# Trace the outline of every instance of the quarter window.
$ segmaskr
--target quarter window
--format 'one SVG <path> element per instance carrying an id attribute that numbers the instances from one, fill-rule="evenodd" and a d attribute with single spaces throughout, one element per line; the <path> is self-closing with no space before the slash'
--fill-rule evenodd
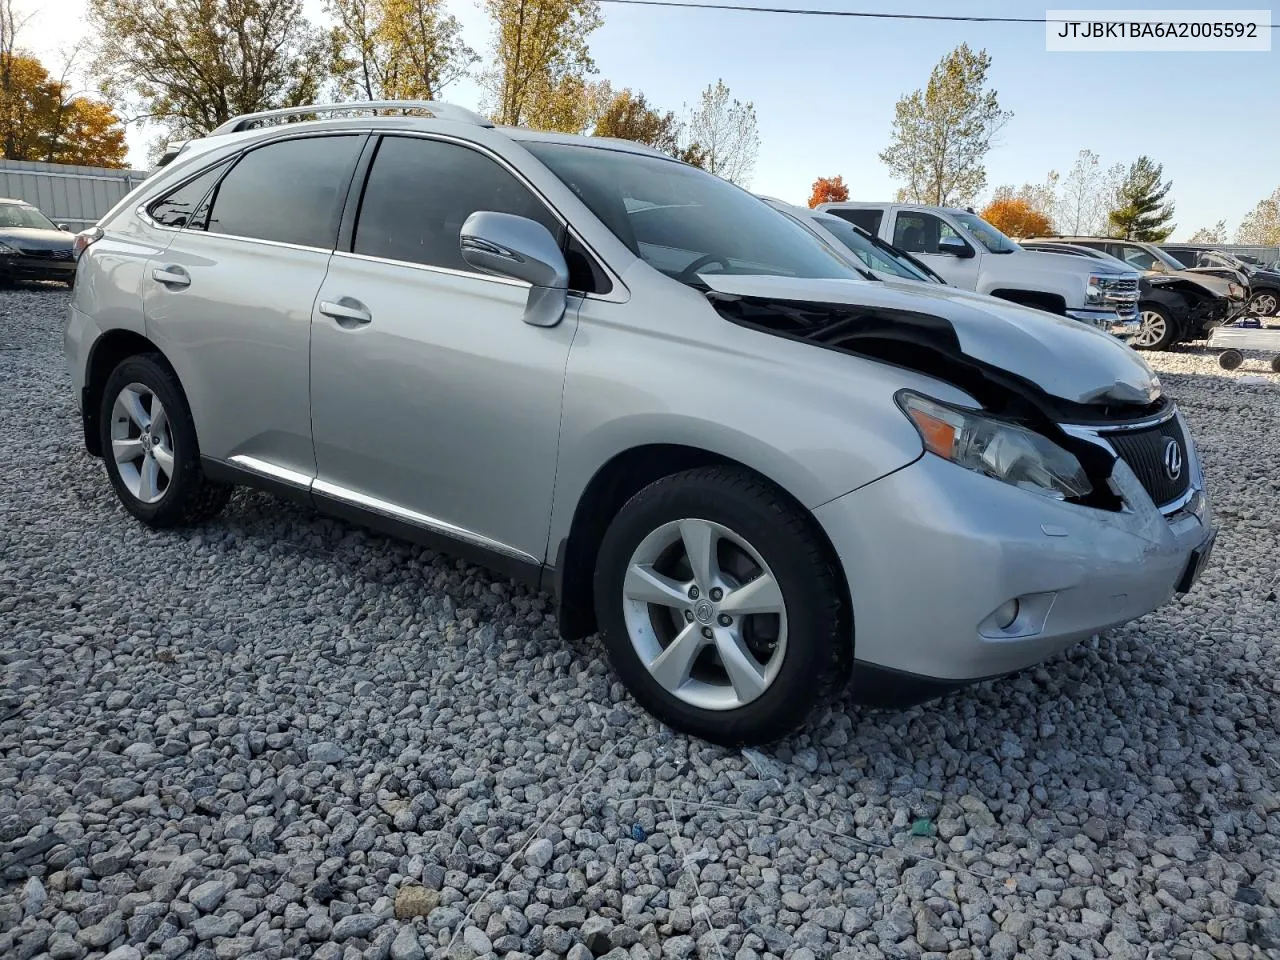
<path id="1" fill-rule="evenodd" d="M 219 184 L 213 196 L 208 231 L 223 234 L 328 249 L 335 244 L 338 225 L 353 170 L 364 137 L 360 135 L 303 138 L 273 143 L 247 152 Z"/>
<path id="2" fill-rule="evenodd" d="M 961 239 L 951 227 L 939 218 L 929 213 L 912 211 L 898 213 L 894 229 L 894 245 L 910 253 L 938 254 L 939 250 L 939 240 L 952 238 Z"/>
<path id="3" fill-rule="evenodd" d="M 201 204 L 217 179 L 231 162 L 227 160 L 212 167 L 169 193 L 150 207 L 148 212 L 155 222 L 164 226 L 177 228 L 204 229 L 208 211 L 207 204 Z"/>
<path id="4" fill-rule="evenodd" d="M 469 272 L 475 270 L 461 258 L 459 242 L 462 225 L 476 211 L 493 211 L 525 217 L 545 225 L 559 243 L 563 241 L 563 230 L 543 204 L 530 191 L 496 161 L 475 150 L 449 142 L 407 137 L 386 137 L 379 146 L 366 183 L 354 235 L 353 253 Z"/>

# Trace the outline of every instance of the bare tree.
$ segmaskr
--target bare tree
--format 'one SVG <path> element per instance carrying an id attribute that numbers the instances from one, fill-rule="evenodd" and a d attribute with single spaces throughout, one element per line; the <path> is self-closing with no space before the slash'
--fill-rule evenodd
<path id="1" fill-rule="evenodd" d="M 1058 229 L 1069 235 L 1096 235 L 1104 233 L 1108 228 L 1108 213 L 1116 205 L 1119 188 L 1125 174 L 1124 165 L 1118 163 L 1108 168 L 1102 169 L 1098 155 L 1087 149 L 1082 149 L 1069 172 L 1062 178 L 1052 218 Z"/>
<path id="2" fill-rule="evenodd" d="M 730 98 L 730 90 L 721 79 L 702 92 L 699 105 L 692 113 L 687 125 L 689 145 L 696 145 L 702 161 L 699 165 L 708 171 L 740 186 L 747 186 L 750 182 L 759 151 L 758 127 L 753 103 Z"/>

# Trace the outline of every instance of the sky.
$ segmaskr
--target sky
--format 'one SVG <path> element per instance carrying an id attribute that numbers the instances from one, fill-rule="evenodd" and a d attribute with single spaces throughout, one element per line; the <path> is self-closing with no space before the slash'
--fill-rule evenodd
<path id="1" fill-rule="evenodd" d="M 887 144 L 897 98 L 925 85 L 935 63 L 963 41 L 992 55 L 989 83 L 1012 116 L 987 158 L 988 191 L 1001 184 L 1043 183 L 1050 169 L 1066 174 L 1082 147 L 1095 151 L 1105 167 L 1146 154 L 1163 165 L 1166 179 L 1172 180 L 1177 240 L 1225 218 L 1231 237 L 1245 214 L 1280 185 L 1280 129 L 1273 118 L 1280 88 L 1280 30 L 1275 31 L 1274 51 L 1251 53 L 1048 53 L 1043 25 L 869 20 L 615 5 L 601 3 L 605 23 L 589 40 L 600 77 L 644 93 L 652 104 L 679 112 L 719 78 L 736 97 L 755 104 L 761 144 L 751 190 L 803 204 L 816 177 L 842 175 L 854 200 L 888 200 L 899 186 L 877 156 Z M 746 4 L 852 10 L 1004 16 L 1043 16 L 1044 8 L 1027 0 L 740 0 Z M 86 35 L 85 0 L 24 0 L 33 17 L 20 36 L 21 44 L 48 61 Z M 446 0 L 470 44 L 484 54 L 490 47 L 489 22 L 476 0 Z M 1077 8 L 1138 9 L 1221 8 L 1227 0 L 1124 0 L 1123 4 L 1094 0 Z M 474 109 L 482 92 L 473 80 L 448 87 L 443 98 Z M 145 168 L 149 132 L 129 131 L 130 163 Z M 323 19 L 321 0 L 305 0 L 310 17 Z M 1267 9 L 1259 3 L 1237 2 L 1231 7 Z"/>

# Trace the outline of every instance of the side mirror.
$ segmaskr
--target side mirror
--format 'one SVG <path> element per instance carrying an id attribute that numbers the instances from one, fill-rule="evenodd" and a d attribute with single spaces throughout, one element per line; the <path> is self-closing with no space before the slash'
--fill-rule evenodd
<path id="1" fill-rule="evenodd" d="M 460 232 L 460 253 L 465 262 L 482 272 L 527 283 L 531 285 L 523 321 L 536 326 L 551 327 L 559 323 L 566 309 L 569 274 L 566 258 L 548 229 L 541 224 L 527 218 L 493 211 L 477 211 L 467 218 Z"/>
<path id="2" fill-rule="evenodd" d="M 70 232 L 70 229 L 68 225 L 64 223 L 58 223 L 56 226 L 59 231 L 66 232 Z"/>
<path id="3" fill-rule="evenodd" d="M 938 243 L 938 253 L 949 255 L 959 258 L 972 258 L 975 253 L 972 247 L 962 239 L 955 237 L 946 237 L 940 239 Z"/>

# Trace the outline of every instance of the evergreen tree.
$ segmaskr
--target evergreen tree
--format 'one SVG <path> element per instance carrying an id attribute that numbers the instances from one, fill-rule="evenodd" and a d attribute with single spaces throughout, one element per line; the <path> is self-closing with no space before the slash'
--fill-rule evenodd
<path id="1" fill-rule="evenodd" d="M 1172 188 L 1172 181 L 1163 181 L 1163 167 L 1144 155 L 1131 165 L 1118 192 L 1116 206 L 1109 215 L 1113 235 L 1119 238 L 1158 243 L 1164 241 L 1172 234 L 1176 225 L 1171 222 L 1175 205 L 1164 200 Z"/>

